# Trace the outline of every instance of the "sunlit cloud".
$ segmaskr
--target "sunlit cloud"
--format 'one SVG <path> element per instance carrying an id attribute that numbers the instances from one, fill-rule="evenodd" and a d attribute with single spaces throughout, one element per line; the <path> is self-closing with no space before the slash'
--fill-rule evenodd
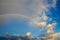
<path id="1" fill-rule="evenodd" d="M 41 27 L 45 27 L 46 26 L 46 22 L 41 22 L 36 24 L 38 25 L 37 26 Z"/>
<path id="2" fill-rule="evenodd" d="M 53 24 L 48 24 L 47 26 L 47 30 L 46 28 L 48 34 L 54 33 L 54 27 L 55 27 L 57 23 L 51 23 Z"/>
<path id="3" fill-rule="evenodd" d="M 31 32 L 27 32 L 26 35 L 27 36 L 31 36 Z"/>

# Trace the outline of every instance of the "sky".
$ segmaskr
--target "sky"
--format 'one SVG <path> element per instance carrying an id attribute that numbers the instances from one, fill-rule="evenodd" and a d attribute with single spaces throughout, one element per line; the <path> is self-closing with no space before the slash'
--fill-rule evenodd
<path id="1" fill-rule="evenodd" d="M 1 35 L 6 32 L 7 32 L 11 35 L 15 35 L 13 34 L 20 35 L 24 35 L 28 32 L 31 32 L 32 35 L 36 37 L 42 34 L 54 32 L 58 33 L 56 32 L 60 32 L 60 4 L 59 6 L 60 2 L 59 0 L 1 0 L 0 5 L 1 5 L 0 9 L 1 7 L 0 12 L 0 17 L 1 15 L 0 21 L 0 25 L 1 23 L 0 28 L 0 33 Z M 49 30 L 50 29 L 52 30 Z M 54 30 L 53 31 L 53 29 L 54 29 Z"/>

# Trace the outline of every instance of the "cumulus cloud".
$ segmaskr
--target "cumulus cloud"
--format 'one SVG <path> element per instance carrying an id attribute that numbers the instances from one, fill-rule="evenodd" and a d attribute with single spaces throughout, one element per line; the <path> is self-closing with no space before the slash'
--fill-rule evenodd
<path id="1" fill-rule="evenodd" d="M 31 36 L 31 32 L 27 32 L 26 35 L 27 36 Z"/>
<path id="2" fill-rule="evenodd" d="M 50 24 L 47 25 L 47 29 L 46 29 L 48 34 L 54 33 L 54 29 L 57 24 L 55 21 L 54 23 Z"/>

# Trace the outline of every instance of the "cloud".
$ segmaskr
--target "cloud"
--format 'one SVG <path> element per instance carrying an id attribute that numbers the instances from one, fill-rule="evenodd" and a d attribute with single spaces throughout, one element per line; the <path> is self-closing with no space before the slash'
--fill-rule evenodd
<path id="1" fill-rule="evenodd" d="M 43 15 L 45 14 L 45 11 L 49 11 L 48 7 L 51 7 L 52 4 L 54 6 L 56 5 L 56 0 L 51 0 L 50 6 L 48 3 L 49 0 L 35 0 L 33 1 L 31 0 L 31 1 L 29 5 L 25 4 L 28 3 L 30 0 L 18 0 L 16 1 L 16 0 L 12 0 L 12 3 L 9 1 L 6 0 L 6 2 L 5 1 L 2 1 L 3 4 L 0 5 L 3 5 L 3 7 L 2 7 L 2 13 L 5 14 L 7 11 L 9 15 L 10 13 L 12 13 L 12 12 L 15 13 L 16 12 L 17 15 L 19 13 L 19 14 L 26 14 L 27 15 L 28 14 L 29 17 L 29 14 L 30 14 L 30 17 L 32 17 L 31 15 L 31 13 L 28 12 L 34 11 L 32 12 L 34 18 L 34 16 Z M 8 2 L 10 3 L 8 4 Z M 52 3 L 52 2 L 54 2 Z M 13 4 L 11 5 L 11 4 Z M 23 6 L 23 5 L 25 5 Z M 5 8 L 5 7 L 7 7 Z M 13 2 L 14 1 L 14 2 Z M 20 4 L 20 5 L 19 4 Z M 49 5 L 49 6 L 48 5 Z M 6 10 L 5 10 L 6 9 Z M 46 16 L 45 17 L 46 17 Z"/>
<path id="2" fill-rule="evenodd" d="M 31 36 L 31 32 L 27 32 L 26 35 L 27 36 Z"/>
<path id="3" fill-rule="evenodd" d="M 54 27 L 55 27 L 57 23 L 55 22 L 56 23 L 49 24 L 47 25 L 47 29 L 46 29 L 48 34 L 54 33 Z"/>
<path id="4" fill-rule="evenodd" d="M 42 38 L 45 40 L 60 40 L 60 32 L 56 33 L 55 33 L 43 36 Z"/>
<path id="5" fill-rule="evenodd" d="M 55 27 L 51 24 L 49 24 L 47 25 L 47 29 L 46 29 L 48 34 L 54 33 L 53 28 Z"/>
<path id="6" fill-rule="evenodd" d="M 53 0 L 53 7 L 56 7 L 56 4 L 57 0 Z"/>
<path id="7" fill-rule="evenodd" d="M 46 26 L 46 22 L 41 22 L 36 25 L 43 27 Z"/>
<path id="8" fill-rule="evenodd" d="M 35 24 L 35 25 L 37 24 L 38 25 L 38 23 L 40 23 L 40 22 L 45 22 L 48 23 L 48 21 L 47 20 L 49 20 L 52 21 L 52 19 L 51 18 L 47 16 L 47 13 L 46 12 L 49 12 L 49 13 L 52 11 L 49 11 L 49 8 L 53 7 L 53 6 L 56 6 L 56 0 L 52 0 L 50 1 L 50 0 L 35 0 L 31 6 L 31 7 L 30 7 L 31 9 L 30 10 L 33 10 L 34 12 L 33 12 L 34 13 L 33 16 L 32 16 L 33 18 L 32 18 L 33 19 L 30 23 L 32 22 L 32 24 Z M 49 3 L 49 2 L 51 2 Z M 38 4 L 38 5 L 37 4 Z M 33 5 L 34 5 L 34 6 Z M 36 6 L 37 5 L 37 6 Z M 51 19 L 51 20 L 50 19 Z M 41 27 L 41 26 L 40 27 Z"/>
<path id="9" fill-rule="evenodd" d="M 56 24 L 52 22 L 52 24 L 50 24 L 49 25 L 48 20 L 53 21 L 49 19 L 52 19 L 46 15 L 49 13 L 53 13 L 48 9 L 52 7 L 55 8 L 56 6 L 56 0 L 36 0 L 32 1 L 32 0 L 31 1 L 29 0 L 27 1 L 28 0 L 19 0 L 21 1 L 17 0 L 19 1 L 15 0 L 16 1 L 13 0 L 12 3 L 10 1 L 5 2 L 2 4 L 0 4 L 4 7 L 1 8 L 1 10 L 3 14 L 4 15 L 0 15 L 1 16 L 5 16 L 3 17 L 8 16 L 16 16 L 14 17 L 18 16 L 23 18 L 28 19 L 29 24 L 36 25 L 36 27 L 41 27 L 39 28 L 44 27 L 46 27 L 46 25 L 49 29 L 49 27 L 53 29 L 55 27 L 52 27 L 56 25 Z M 28 6 L 28 2 L 29 1 L 30 1 L 30 3 Z M 50 32 L 52 30 L 47 31 Z M 14 2 L 13 3 L 13 1 L 14 1 Z M 9 5 L 8 3 L 9 2 Z M 47 14 L 47 12 L 48 12 L 48 13 Z"/>

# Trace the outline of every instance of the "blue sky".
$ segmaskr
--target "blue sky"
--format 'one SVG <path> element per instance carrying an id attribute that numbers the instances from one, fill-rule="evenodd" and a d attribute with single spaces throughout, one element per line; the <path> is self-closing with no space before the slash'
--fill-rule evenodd
<path id="1" fill-rule="evenodd" d="M 32 19 L 36 18 L 37 16 L 35 14 L 39 12 L 40 13 L 41 11 L 39 12 L 39 11 L 41 8 L 39 9 L 39 3 L 36 3 L 36 4 L 38 4 L 38 5 L 36 6 L 35 4 L 35 1 L 29 0 L 28 2 L 26 2 L 26 4 L 24 4 L 24 7 L 22 7 L 20 8 L 21 5 L 18 3 L 20 6 L 16 8 L 13 8 L 13 7 L 12 8 L 11 7 L 8 7 L 8 8 L 2 9 L 3 11 L 2 13 L 11 13 L 12 14 L 12 13 L 18 13 L 19 14 L 19 13 L 23 13 L 24 15 L 29 15 L 27 16 L 27 19 L 26 18 L 23 18 L 26 17 L 26 16 L 22 17 L 17 16 L 16 18 L 15 16 L 9 16 L 9 17 L 5 17 L 5 21 L 3 25 L 3 27 L 0 27 L 0 34 L 4 33 L 4 32 L 8 32 L 9 34 L 19 34 L 19 35 L 25 35 L 27 32 L 31 32 L 33 36 L 39 36 L 40 34 L 43 34 L 46 33 L 46 30 L 44 28 L 42 29 L 40 27 L 36 28 L 36 26 L 40 26 L 36 24 L 36 25 L 33 23 L 32 24 L 29 24 L 31 21 L 28 21 L 31 20 L 29 17 L 32 17 Z M 47 13 L 50 13 L 50 14 L 46 14 L 48 17 L 52 18 L 52 21 L 46 23 L 50 23 L 51 22 L 52 23 L 53 21 L 56 21 L 57 25 L 55 26 L 55 30 L 54 30 L 55 32 L 60 32 L 60 5 L 59 5 L 60 4 L 60 1 L 59 0 L 57 0 L 56 4 L 55 4 L 56 8 L 53 7 L 48 7 L 49 11 Z M 41 4 L 41 6 L 44 6 L 47 5 L 46 3 L 45 5 Z M 51 5 L 52 5 L 51 3 L 53 3 L 51 1 L 47 1 L 50 2 Z M 45 10 L 43 8 L 45 8 L 43 7 L 42 9 L 43 9 L 42 11 Z M 18 6 L 17 3 L 14 6 L 16 6 L 17 5 Z M 10 10 L 9 8 L 11 8 Z M 22 9 L 21 11 L 20 9 Z M 37 11 L 36 13 L 35 11 Z M 35 10 L 38 9 L 38 10 Z M 29 20 L 26 20 L 29 19 Z M 22 4 L 23 5 L 23 3 Z M 31 5 L 31 4 L 33 4 Z M 31 8 L 32 7 L 32 9 Z M 6 10 L 4 11 L 4 10 Z M 44 15 L 45 16 L 45 14 Z M 31 16 L 31 15 L 33 15 Z M 32 22 L 34 22 L 32 21 Z M 39 1 L 39 0 L 38 0 Z M 3 5 L 3 4 L 2 4 Z M 6 5 L 6 4 L 5 4 Z M 34 5 L 34 6 L 33 6 Z M 37 6 L 38 6 L 38 7 Z M 35 9 L 36 8 L 36 9 Z M 12 11 L 11 11 L 12 10 Z M 51 12 L 51 13 L 50 12 Z M 23 15 L 22 16 L 23 16 Z M 29 16 L 29 17 L 28 17 Z M 49 21 L 49 20 L 48 20 Z M 46 21 L 45 22 L 46 22 Z"/>

